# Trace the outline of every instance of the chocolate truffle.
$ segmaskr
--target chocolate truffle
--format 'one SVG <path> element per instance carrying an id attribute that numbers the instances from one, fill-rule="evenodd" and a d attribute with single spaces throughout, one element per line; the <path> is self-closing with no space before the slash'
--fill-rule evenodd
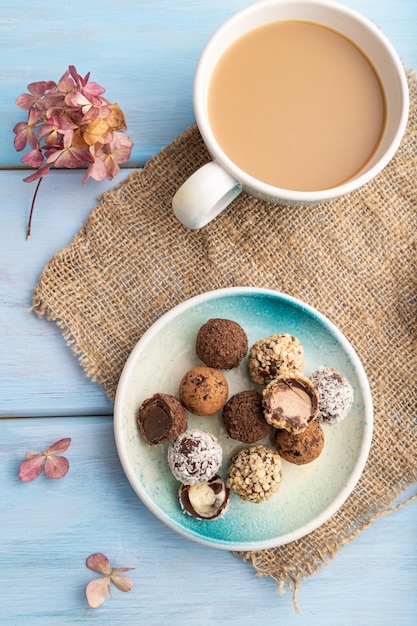
<path id="1" fill-rule="evenodd" d="M 200 416 L 212 415 L 221 409 L 227 401 L 228 393 L 228 384 L 226 379 L 220 371 L 206 366 L 196 366 L 187 372 L 183 377 L 180 383 L 179 392 L 180 400 L 187 409 L 194 414 Z"/>
<path id="2" fill-rule="evenodd" d="M 182 433 L 169 444 L 167 457 L 169 466 L 176 479 L 186 485 L 193 485 L 198 483 L 210 481 L 220 468 L 222 461 L 222 449 L 215 436 L 208 432 L 197 429 L 191 429 Z"/>
<path id="3" fill-rule="evenodd" d="M 250 390 L 240 392 L 231 397 L 225 405 L 222 414 L 225 427 L 227 432 L 230 437 L 248 444 L 257 442 L 267 436 L 272 430 L 272 426 L 266 422 L 263 412 L 262 396 L 257 390 Z"/>
<path id="4" fill-rule="evenodd" d="M 296 337 L 286 333 L 274 334 L 264 339 L 260 339 L 250 348 L 248 365 L 249 369 L 249 373 L 254 382 L 265 385 L 281 375 L 301 374 L 305 364 L 302 345 Z"/>
<path id="5" fill-rule="evenodd" d="M 208 320 L 199 330 L 196 341 L 196 352 L 201 361 L 210 367 L 227 370 L 237 367 L 246 355 L 248 350 L 248 341 L 247 336 L 243 328 L 236 322 L 231 320 L 219 318 L 214 318 Z"/>
<path id="6" fill-rule="evenodd" d="M 182 510 L 186 513 L 199 519 L 208 520 L 214 520 L 223 517 L 229 508 L 230 496 L 230 491 L 220 477 L 216 474 L 211 480 L 193 485 L 182 485 L 179 490 L 179 499 Z"/>
<path id="7" fill-rule="evenodd" d="M 319 409 L 317 421 L 330 424 L 338 424 L 347 416 L 352 404 L 354 395 L 352 387 L 348 380 L 339 373 L 336 369 L 327 367 L 320 367 L 309 377 L 311 381 L 317 389 L 319 397 Z"/>
<path id="8" fill-rule="evenodd" d="M 302 433 L 294 434 L 284 429 L 276 430 L 275 445 L 276 449 L 280 456 L 293 464 L 302 465 L 312 462 L 321 454 L 324 446 L 324 434 L 320 424 L 316 421 L 312 421 Z"/>
<path id="9" fill-rule="evenodd" d="M 268 384 L 263 393 L 263 399 L 264 415 L 267 422 L 276 428 L 283 428 L 295 434 L 299 433 L 305 430 L 309 423 L 317 417 L 318 411 L 318 392 L 310 380 L 302 376 L 281 376 Z"/>
<path id="10" fill-rule="evenodd" d="M 281 460 L 278 454 L 271 449 L 262 445 L 258 445 L 243 449 L 234 456 L 228 470 L 228 475 L 227 486 L 233 490 L 242 499 L 248 501 L 258 503 L 268 499 L 279 490 L 281 479 Z"/>
<path id="11" fill-rule="evenodd" d="M 145 400 L 138 409 L 137 419 L 139 428 L 142 435 L 150 445 L 154 445 L 165 442 L 177 436 L 186 430 L 188 422 L 188 416 L 186 411 L 179 399 L 174 396 L 162 393 L 157 393 Z"/>

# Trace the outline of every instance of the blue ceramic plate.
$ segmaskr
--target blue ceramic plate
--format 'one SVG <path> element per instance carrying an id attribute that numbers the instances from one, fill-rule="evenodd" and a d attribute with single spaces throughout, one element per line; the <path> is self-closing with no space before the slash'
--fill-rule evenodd
<path id="1" fill-rule="evenodd" d="M 353 348 L 337 328 L 321 314 L 309 306 L 289 296 L 270 290 L 237 287 L 209 292 L 187 300 L 163 316 L 145 333 L 132 352 L 124 368 L 117 391 L 114 420 L 116 443 L 122 466 L 132 486 L 145 505 L 163 522 L 177 532 L 191 539 L 220 549 L 233 550 L 258 550 L 282 545 L 300 538 L 321 525 L 335 513 L 353 490 L 365 465 L 371 442 L 373 418 L 371 394 L 365 372 Z M 195 339 L 200 326 L 213 316 L 237 321 L 246 331 L 250 345 L 260 338 L 283 332 L 295 335 L 302 342 L 307 365 L 303 373 L 308 376 L 320 365 L 337 368 L 351 383 L 355 394 L 353 406 L 344 421 L 338 425 L 325 425 L 325 446 L 320 458 L 302 467 L 282 461 L 282 481 L 279 491 L 271 499 L 260 504 L 245 502 L 232 492 L 229 510 L 223 518 L 213 521 L 202 521 L 183 513 L 178 502 L 178 484 L 167 465 L 167 444 L 149 446 L 141 436 L 136 423 L 136 412 L 142 401 L 158 391 L 177 396 L 180 379 L 187 370 L 201 363 L 195 353 Z M 208 417 L 189 416 L 189 426 L 207 430 L 216 435 L 223 448 L 224 460 L 220 473 L 224 478 L 231 455 L 245 445 L 228 437 L 219 414 Z M 248 378 L 246 357 L 239 367 L 225 373 L 229 386 L 229 395 L 257 386 Z M 272 441 L 267 439 L 263 442 L 273 447 Z"/>

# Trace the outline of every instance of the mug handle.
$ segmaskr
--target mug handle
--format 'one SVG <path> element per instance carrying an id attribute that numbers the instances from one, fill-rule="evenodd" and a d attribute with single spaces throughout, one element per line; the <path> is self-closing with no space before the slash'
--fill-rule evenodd
<path id="1" fill-rule="evenodd" d="M 176 192 L 172 200 L 172 205 L 174 213 L 180 222 L 191 229 L 196 230 L 206 225 L 230 204 L 242 192 L 242 185 L 226 172 L 223 168 L 213 161 L 206 164 L 200 168 L 189 177 Z"/>

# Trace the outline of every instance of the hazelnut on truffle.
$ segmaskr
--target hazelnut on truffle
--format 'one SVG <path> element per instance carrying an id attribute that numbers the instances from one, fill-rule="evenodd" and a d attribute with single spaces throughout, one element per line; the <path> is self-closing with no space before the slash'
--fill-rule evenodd
<path id="1" fill-rule="evenodd" d="M 226 513 L 229 507 L 230 495 L 230 491 L 220 477 L 216 474 L 213 478 L 206 482 L 200 483 L 193 485 L 182 485 L 179 490 L 179 498 L 182 510 L 192 516 L 196 517 L 197 519 L 212 520 L 218 519 Z"/>

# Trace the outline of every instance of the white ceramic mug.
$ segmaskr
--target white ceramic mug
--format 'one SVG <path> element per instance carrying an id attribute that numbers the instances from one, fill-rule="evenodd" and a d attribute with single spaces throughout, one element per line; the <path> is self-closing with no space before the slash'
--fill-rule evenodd
<path id="1" fill-rule="evenodd" d="M 263 0 L 252 5 L 235 14 L 216 31 L 204 49 L 198 64 L 194 82 L 193 103 L 197 125 L 207 148 L 213 160 L 195 172 L 177 191 L 172 202 L 174 212 L 180 222 L 192 229 L 199 229 L 212 220 L 223 210 L 243 191 L 270 202 L 287 205 L 312 205 L 338 197 L 359 188 L 377 175 L 388 163 L 394 155 L 401 141 L 407 124 L 409 104 L 408 88 L 404 68 L 393 46 L 382 32 L 368 19 L 352 9 L 331 0 Z M 363 170 L 348 181 L 329 189 L 308 192 L 278 188 L 257 179 L 241 169 L 227 156 L 214 137 L 208 116 L 207 99 L 210 80 L 215 66 L 227 48 L 243 34 L 265 24 L 282 20 L 300 20 L 321 24 L 338 32 L 356 44 L 370 61 L 379 77 L 385 95 L 386 115 L 383 135 L 374 154 Z"/>

